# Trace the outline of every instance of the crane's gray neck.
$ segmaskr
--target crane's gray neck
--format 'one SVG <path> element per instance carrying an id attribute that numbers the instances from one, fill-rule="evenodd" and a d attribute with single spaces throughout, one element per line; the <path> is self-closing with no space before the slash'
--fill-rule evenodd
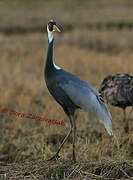
<path id="1" fill-rule="evenodd" d="M 53 50 L 54 36 L 54 32 L 52 32 L 48 31 L 48 48 L 46 61 L 45 70 L 47 73 L 51 72 L 55 70 L 60 70 L 61 68 L 56 65 L 55 64 L 53 58 Z"/>

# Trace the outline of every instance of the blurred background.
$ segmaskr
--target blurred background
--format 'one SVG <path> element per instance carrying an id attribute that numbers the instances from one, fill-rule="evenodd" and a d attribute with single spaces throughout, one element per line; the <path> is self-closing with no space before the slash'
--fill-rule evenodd
<path id="1" fill-rule="evenodd" d="M 61 33 L 55 33 L 55 52 L 54 50 L 55 61 L 57 65 L 87 81 L 91 85 L 98 90 L 103 79 L 107 75 L 119 72 L 133 74 L 133 68 L 132 64 L 133 60 L 133 0 L 72 0 L 22 0 L 1 0 L 0 3 L 0 130 L 0 161 L 8 163 L 26 161 L 38 159 L 46 159 L 53 154 L 67 133 L 69 128 L 68 119 L 61 108 L 50 95 L 46 87 L 44 80 L 44 68 L 48 43 L 46 28 L 47 23 L 50 19 L 54 19 L 61 30 Z M 118 108 L 108 106 L 113 118 L 113 128 L 114 132 L 117 137 L 117 142 L 109 137 L 103 126 L 97 120 L 90 117 L 87 113 L 80 111 L 76 111 L 77 125 L 77 139 L 76 146 L 77 158 L 79 161 L 84 160 L 98 160 L 102 158 L 113 159 L 133 159 L 133 141 L 132 137 L 133 129 L 133 114 L 129 118 L 129 133 L 125 134 L 123 130 L 122 111 Z M 65 122 L 66 126 L 59 126 L 44 122 L 9 115 L 10 110 L 26 114 L 30 113 L 48 119 L 54 119 Z M 71 137 L 62 150 L 61 154 L 64 159 L 71 159 L 72 155 L 72 139 Z M 7 109 L 7 113 L 2 112 L 3 107 Z M 128 107 L 127 113 L 130 109 Z"/>

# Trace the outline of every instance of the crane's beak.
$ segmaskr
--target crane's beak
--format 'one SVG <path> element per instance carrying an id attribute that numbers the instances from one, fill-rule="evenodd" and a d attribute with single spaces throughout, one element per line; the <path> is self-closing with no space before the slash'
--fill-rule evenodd
<path id="1" fill-rule="evenodd" d="M 61 32 L 59 28 L 55 25 L 53 27 L 53 31 L 56 31 Z"/>

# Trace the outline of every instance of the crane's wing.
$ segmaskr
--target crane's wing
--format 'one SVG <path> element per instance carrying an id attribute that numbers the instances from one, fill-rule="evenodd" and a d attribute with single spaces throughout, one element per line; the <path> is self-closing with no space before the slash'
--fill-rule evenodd
<path id="1" fill-rule="evenodd" d="M 59 83 L 60 89 L 61 87 L 64 91 L 72 101 L 75 105 L 88 112 L 89 112 L 94 115 L 104 124 L 106 129 L 110 135 L 113 135 L 112 129 L 111 116 L 106 106 L 103 102 L 103 100 L 99 93 L 86 83 L 86 82 L 81 80 L 77 78 L 75 79 L 71 78 L 73 79 L 69 79 L 66 83 L 66 80 L 64 83 L 62 82 Z"/>

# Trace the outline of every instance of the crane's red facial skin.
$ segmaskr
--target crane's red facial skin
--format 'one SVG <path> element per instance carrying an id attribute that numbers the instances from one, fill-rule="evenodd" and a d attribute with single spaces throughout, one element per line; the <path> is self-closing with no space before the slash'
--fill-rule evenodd
<path id="1" fill-rule="evenodd" d="M 56 22 L 51 20 L 51 21 L 48 22 L 48 27 L 50 32 L 51 31 L 52 33 L 53 29 L 53 26 L 56 25 Z"/>

